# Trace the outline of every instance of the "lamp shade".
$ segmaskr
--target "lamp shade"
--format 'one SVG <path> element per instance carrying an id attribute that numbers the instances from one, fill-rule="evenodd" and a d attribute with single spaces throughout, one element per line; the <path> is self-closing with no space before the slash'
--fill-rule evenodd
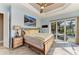
<path id="1" fill-rule="evenodd" d="M 18 30 L 22 28 L 18 25 L 17 25 L 13 26 L 14 31 L 15 30 Z"/>

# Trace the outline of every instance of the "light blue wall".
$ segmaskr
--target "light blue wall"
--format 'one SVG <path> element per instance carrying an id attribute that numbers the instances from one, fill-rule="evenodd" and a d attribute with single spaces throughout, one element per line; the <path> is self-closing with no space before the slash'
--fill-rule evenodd
<path id="1" fill-rule="evenodd" d="M 36 27 L 40 27 L 39 23 L 40 24 L 39 18 L 40 20 L 39 16 L 36 15 L 38 14 L 36 14 L 32 11 L 25 7 L 20 4 L 15 4 L 17 3 L 13 4 L 15 3 L 11 4 L 0 4 L 0 13 L 4 13 L 4 20 L 5 18 L 4 25 L 5 23 L 4 28 L 4 47 L 10 48 L 9 47 L 9 42 L 11 39 L 9 41 L 9 35 L 10 37 L 9 32 L 9 20 L 12 20 L 11 21 L 11 37 L 14 35 L 13 26 L 18 24 L 19 25 L 22 27 L 24 27 L 24 15 L 27 15 L 36 17 Z M 11 14 L 9 19 L 9 14 L 11 10 Z M 10 7 L 11 7 L 11 8 L 10 9 Z M 12 19 L 10 19 L 10 18 L 11 18 Z"/>
<path id="2" fill-rule="evenodd" d="M 12 34 L 12 38 L 14 36 L 13 31 L 14 33 L 13 26 L 16 25 L 21 25 L 19 26 L 28 28 L 28 26 L 25 26 L 24 23 L 24 15 L 32 16 L 36 18 L 36 27 L 39 27 L 39 23 L 40 25 L 39 21 L 39 17 L 33 12 L 20 4 L 12 4 L 11 7 L 11 26 L 12 32 L 11 30 Z"/>
<path id="3" fill-rule="evenodd" d="M 9 12 L 9 4 L 4 3 L 0 3 L 0 13 L 2 11 L 6 12 Z"/>
<path id="4" fill-rule="evenodd" d="M 49 25 L 49 24 L 49 20 L 45 19 L 41 19 L 43 20 L 40 20 L 40 27 L 43 25 Z M 41 28 L 41 30 L 40 31 L 44 33 L 48 33 L 49 32 L 49 26 L 48 27 L 48 28 Z"/>

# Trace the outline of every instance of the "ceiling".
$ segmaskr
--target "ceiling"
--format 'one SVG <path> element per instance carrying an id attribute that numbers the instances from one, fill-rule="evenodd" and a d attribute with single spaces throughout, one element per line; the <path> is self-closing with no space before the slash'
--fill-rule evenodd
<path id="1" fill-rule="evenodd" d="M 59 8 L 65 5 L 65 3 L 30 3 L 35 9 L 39 11 L 40 14 L 40 7 L 43 5 L 45 5 L 45 7 L 43 11 L 43 13 L 49 12 L 49 11 L 58 9 Z"/>
<path id="2" fill-rule="evenodd" d="M 28 3 L 26 4 L 26 3 L 21 5 L 25 6 L 25 10 L 26 8 L 32 11 L 35 16 L 35 13 L 37 17 L 38 16 L 40 18 L 48 18 L 57 16 L 69 13 L 75 12 L 79 10 L 78 6 L 79 8 L 79 4 L 75 3 L 77 4 L 73 3 L 55 3 L 51 4 L 51 3 L 46 7 L 44 13 L 40 13 L 40 4 L 36 3 Z"/>

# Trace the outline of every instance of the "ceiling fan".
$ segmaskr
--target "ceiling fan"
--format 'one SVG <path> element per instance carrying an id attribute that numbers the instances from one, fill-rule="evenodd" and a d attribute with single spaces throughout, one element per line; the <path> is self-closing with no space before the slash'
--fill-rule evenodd
<path id="1" fill-rule="evenodd" d="M 40 7 L 40 13 L 43 13 L 46 7 L 50 6 L 51 5 L 55 3 L 37 3 Z"/>
<path id="2" fill-rule="evenodd" d="M 45 8 L 47 5 L 47 3 L 41 3 L 40 6 L 40 13 L 43 13 Z"/>

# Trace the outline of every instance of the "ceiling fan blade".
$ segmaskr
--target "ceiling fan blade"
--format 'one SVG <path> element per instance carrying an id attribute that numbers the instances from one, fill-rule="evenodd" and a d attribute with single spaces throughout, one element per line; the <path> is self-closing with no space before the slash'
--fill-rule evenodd
<path id="1" fill-rule="evenodd" d="M 42 10 L 41 8 L 40 13 L 43 13 L 43 9 Z"/>

